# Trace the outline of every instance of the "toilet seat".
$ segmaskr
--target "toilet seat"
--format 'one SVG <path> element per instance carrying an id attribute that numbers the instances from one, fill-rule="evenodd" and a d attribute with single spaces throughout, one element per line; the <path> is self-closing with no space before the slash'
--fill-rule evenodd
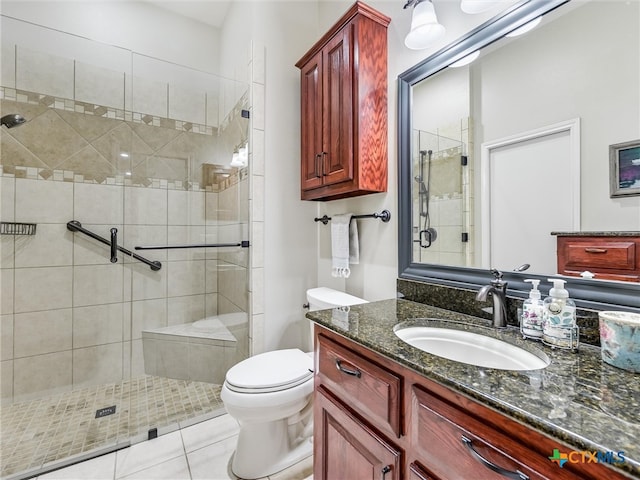
<path id="1" fill-rule="evenodd" d="M 233 367 L 227 372 L 225 383 L 228 389 L 240 393 L 261 393 L 276 392 L 289 389 L 307 382 L 313 375 L 313 359 L 307 354 L 298 349 L 288 349 L 268 352 L 254 356 L 244 360 Z"/>

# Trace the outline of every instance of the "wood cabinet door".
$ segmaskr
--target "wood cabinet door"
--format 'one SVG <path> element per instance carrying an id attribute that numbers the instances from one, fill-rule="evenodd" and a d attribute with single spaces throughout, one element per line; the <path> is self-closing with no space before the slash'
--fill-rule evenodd
<path id="1" fill-rule="evenodd" d="M 321 386 L 315 393 L 315 424 L 314 453 L 316 457 L 314 479 L 319 480 L 355 479 L 360 480 L 399 480 L 402 458 L 401 451 L 377 432 L 352 414 Z"/>
<path id="2" fill-rule="evenodd" d="M 313 57 L 301 70 L 301 153 L 302 157 L 301 164 L 301 189 L 306 190 L 316 188 L 322 185 L 323 180 L 321 163 L 323 147 L 322 132 L 323 125 L 322 82 L 322 53 L 320 52 Z"/>
<path id="3" fill-rule="evenodd" d="M 354 171 L 353 118 L 354 112 L 353 93 L 353 24 L 349 24 L 331 39 L 323 49 L 323 137 L 322 164 L 323 186 L 346 181 L 353 179 Z"/>

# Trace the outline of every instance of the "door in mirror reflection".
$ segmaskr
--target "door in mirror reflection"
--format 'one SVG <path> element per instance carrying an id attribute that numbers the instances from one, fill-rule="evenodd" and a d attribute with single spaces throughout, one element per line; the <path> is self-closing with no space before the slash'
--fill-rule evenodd
<path id="1" fill-rule="evenodd" d="M 488 201 L 481 225 L 483 245 L 483 266 L 490 267 L 494 265 L 511 269 L 525 263 L 532 265 L 527 273 L 543 275 L 556 270 L 555 239 L 549 232 L 558 231 L 570 231 L 579 229 L 579 220 L 574 213 L 575 196 L 574 186 L 568 179 L 572 179 L 571 148 L 571 131 L 564 130 L 557 133 L 519 140 L 515 139 L 495 148 L 487 149 L 488 155 L 483 160 L 489 164 L 483 165 L 482 172 L 483 202 Z"/>

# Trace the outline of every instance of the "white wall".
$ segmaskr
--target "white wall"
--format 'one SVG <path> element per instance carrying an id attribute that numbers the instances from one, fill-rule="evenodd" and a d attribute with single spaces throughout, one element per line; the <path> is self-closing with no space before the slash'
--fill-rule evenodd
<path id="1" fill-rule="evenodd" d="M 0 10 L 2 14 L 59 30 L 157 58 L 209 72 L 217 72 L 219 61 L 219 33 L 218 29 L 190 19 L 182 17 L 142 1 L 20 1 L 2 0 Z M 56 50 L 48 53 L 59 54 L 60 45 L 53 45 Z"/>
<path id="2" fill-rule="evenodd" d="M 479 75 L 473 77 L 483 79 L 474 85 L 478 106 L 474 114 L 485 141 L 491 141 L 574 118 L 581 117 L 581 227 L 583 231 L 624 230 L 640 230 L 640 196 L 611 199 L 609 195 L 609 145 L 638 139 L 640 135 L 640 36 L 638 29 L 640 2 L 610 2 L 592 1 L 500 49 L 496 54 L 481 58 Z M 550 191 L 543 190 L 540 195 L 552 195 Z"/>
<path id="3" fill-rule="evenodd" d="M 247 55 L 246 45 L 252 42 L 254 49 L 266 48 L 265 106 L 264 199 L 264 333 L 263 346 L 265 350 L 292 347 L 309 348 L 309 327 L 302 304 L 306 303 L 305 289 L 317 286 L 316 279 L 317 244 L 316 229 L 313 219 L 318 211 L 316 203 L 300 201 L 300 126 L 299 71 L 294 64 L 316 40 L 318 36 L 316 2 L 234 2 L 229 9 L 222 31 L 221 72 L 228 75 L 238 71 L 237 60 Z M 254 187 L 253 194 L 260 195 L 260 186 Z"/>

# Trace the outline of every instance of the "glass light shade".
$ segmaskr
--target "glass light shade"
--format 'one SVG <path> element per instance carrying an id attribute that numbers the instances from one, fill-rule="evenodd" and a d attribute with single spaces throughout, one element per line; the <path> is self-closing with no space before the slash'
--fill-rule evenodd
<path id="1" fill-rule="evenodd" d="M 454 68 L 461 67 L 467 65 L 471 63 L 476 59 L 477 59 L 480 54 L 480 50 L 477 50 L 467 55 L 461 59 L 449 65 L 450 67 Z"/>
<path id="2" fill-rule="evenodd" d="M 445 27 L 438 22 L 433 4 L 430 0 L 424 0 L 414 6 L 412 17 L 411 28 L 405 39 L 405 46 L 415 50 L 427 48 L 431 44 L 443 37 L 445 33 Z"/>
<path id="3" fill-rule="evenodd" d="M 516 37 L 524 34 L 528 32 L 537 26 L 542 20 L 542 16 L 539 16 L 522 26 L 505 35 L 508 37 Z"/>
<path id="4" fill-rule="evenodd" d="M 245 165 L 249 164 L 248 163 L 248 144 L 245 144 L 245 145 L 239 148 L 239 156 L 240 162 L 241 162 Z"/>
<path id="5" fill-rule="evenodd" d="M 234 151 L 232 157 L 232 159 L 229 166 L 232 167 L 240 168 L 242 165 L 240 161 L 240 156 L 238 151 Z"/>
<path id="6" fill-rule="evenodd" d="M 482 13 L 489 10 L 502 3 L 505 3 L 505 0 L 461 0 L 461 4 L 460 7 L 463 12 L 469 14 L 475 14 Z"/>

